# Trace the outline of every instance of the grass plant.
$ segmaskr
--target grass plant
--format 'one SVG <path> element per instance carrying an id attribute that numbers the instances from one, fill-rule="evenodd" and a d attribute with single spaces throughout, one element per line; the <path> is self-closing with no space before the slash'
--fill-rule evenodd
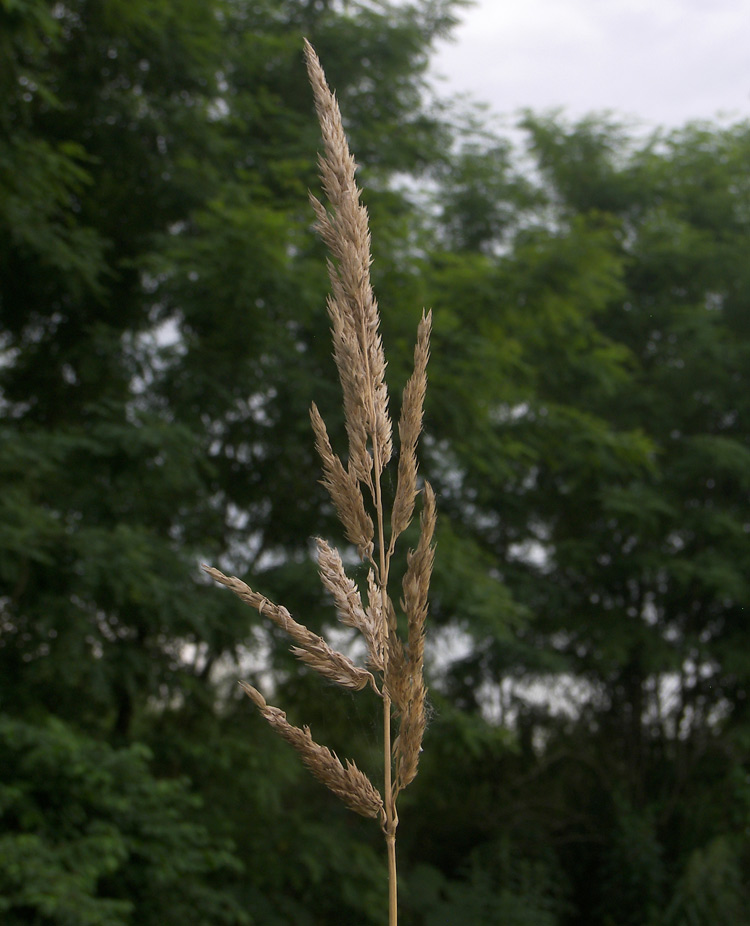
<path id="1" fill-rule="evenodd" d="M 320 579 L 334 600 L 339 621 L 360 631 L 366 646 L 365 666 L 359 666 L 291 616 L 287 609 L 270 601 L 239 579 L 204 565 L 206 572 L 284 630 L 293 640 L 292 653 L 326 679 L 347 689 L 372 691 L 383 703 L 383 777 L 381 790 L 351 761 L 342 762 L 330 749 L 315 742 L 308 728 L 291 725 L 283 711 L 268 704 L 261 693 L 244 681 L 241 686 L 273 729 L 294 747 L 310 771 L 356 813 L 379 820 L 386 840 L 389 884 L 389 926 L 397 925 L 397 869 L 396 865 L 397 797 L 416 777 L 425 723 L 424 632 L 434 551 L 433 540 L 436 518 L 435 496 L 428 482 L 424 482 L 419 540 L 407 556 L 400 601 L 405 633 L 400 635 L 396 608 L 388 591 L 391 564 L 398 540 L 412 521 L 419 492 L 416 450 L 422 427 L 432 313 L 423 313 L 418 326 L 413 371 L 405 387 L 398 426 L 399 450 L 397 465 L 393 459 L 393 429 L 385 377 L 386 363 L 379 327 L 379 312 L 370 281 L 371 252 L 368 216 L 355 180 L 356 165 L 348 146 L 338 105 L 311 44 L 305 42 L 305 55 L 325 150 L 318 160 L 327 206 L 311 195 L 317 230 L 331 254 L 328 262 L 331 290 L 327 305 L 333 340 L 333 354 L 341 382 L 348 446 L 346 463 L 333 451 L 325 424 L 314 403 L 310 412 L 317 450 L 321 458 L 325 484 L 348 538 L 368 568 L 366 597 L 346 573 L 340 552 L 319 537 L 317 543 Z M 387 466 L 396 465 L 396 489 L 390 511 L 386 511 L 381 486 Z"/>

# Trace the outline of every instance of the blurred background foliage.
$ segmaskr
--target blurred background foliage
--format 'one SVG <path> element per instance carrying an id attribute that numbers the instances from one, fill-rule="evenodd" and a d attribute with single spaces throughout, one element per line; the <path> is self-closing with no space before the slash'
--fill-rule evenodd
<path id="1" fill-rule="evenodd" d="M 431 621 L 432 715 L 419 777 L 405 798 L 399 837 L 404 926 L 741 926 L 750 922 L 750 654 L 750 126 L 694 125 L 643 139 L 603 116 L 569 124 L 560 116 L 525 115 L 513 145 L 470 112 L 434 99 L 424 82 L 433 42 L 448 34 L 461 8 L 450 0 L 96 0 L 1 0 L 0 25 L 0 916 L 8 926 L 380 924 L 387 905 L 379 831 L 340 808 L 271 734 L 235 690 L 238 675 L 253 680 L 321 740 L 378 775 L 378 729 L 367 694 L 342 698 L 308 677 L 257 615 L 200 577 L 202 560 L 239 575 L 320 628 L 333 622 L 309 553 L 314 534 L 344 543 L 318 480 L 306 410 L 314 397 L 340 445 L 343 425 L 325 315 L 325 253 L 312 234 L 307 189 L 315 189 L 318 132 L 301 58 L 302 35 L 314 42 L 339 95 L 370 213 L 393 403 L 397 411 L 421 306 L 433 306 L 435 323 L 422 469 L 437 487 L 441 516 Z"/>

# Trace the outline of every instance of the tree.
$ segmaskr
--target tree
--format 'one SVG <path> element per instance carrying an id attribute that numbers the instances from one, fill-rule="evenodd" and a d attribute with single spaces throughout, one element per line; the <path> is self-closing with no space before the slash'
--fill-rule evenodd
<path id="1" fill-rule="evenodd" d="M 434 638 L 464 645 L 432 678 L 434 711 L 419 776 L 403 809 L 405 923 L 447 922 L 470 904 L 475 922 L 677 925 L 686 920 L 741 923 L 749 900 L 741 874 L 747 864 L 748 568 L 748 127 L 698 126 L 640 141 L 609 121 L 527 117 L 525 154 L 474 129 L 462 145 L 453 118 L 423 102 L 422 80 L 432 40 L 450 26 L 453 4 L 146 0 L 56 3 L 26 0 L 2 6 L 0 123 L 0 795 L 3 916 L 10 922 L 141 922 L 376 923 L 384 904 L 379 847 L 331 803 L 320 825 L 322 792 L 231 692 L 236 675 L 269 672 L 293 718 L 338 747 L 355 716 L 360 736 L 350 747 L 367 763 L 374 719 L 354 705 L 309 698 L 310 685 L 275 636 L 262 634 L 243 607 L 201 582 L 196 565 L 204 559 L 242 576 L 317 627 L 329 618 L 303 538 L 319 533 L 341 541 L 323 492 L 308 491 L 318 475 L 305 411 L 314 396 L 338 443 L 343 431 L 326 326 L 323 252 L 309 231 L 317 131 L 302 69 L 301 34 L 315 41 L 342 102 L 371 212 L 375 265 L 393 394 L 408 376 L 412 332 L 422 305 L 435 311 L 424 472 L 439 489 L 441 514 L 431 619 Z M 429 179 L 437 197 L 428 207 L 404 176 Z"/>
<path id="2" fill-rule="evenodd" d="M 740 859 L 748 853 L 742 747 L 746 734 L 748 664 L 741 654 L 750 588 L 748 522 L 747 339 L 748 127 L 695 127 L 638 143 L 617 126 L 590 119 L 575 125 L 529 116 L 524 123 L 539 181 L 535 196 L 522 195 L 506 156 L 495 156 L 494 188 L 507 190 L 505 205 L 473 194 L 486 186 L 487 170 L 459 172 L 446 203 L 452 238 L 432 265 L 437 296 L 436 337 L 447 312 L 453 354 L 447 365 L 454 405 L 437 396 L 436 445 L 445 472 L 441 510 L 449 504 L 463 546 L 467 537 L 480 554 L 466 569 L 467 602 L 447 598 L 448 614 L 477 641 L 451 671 L 447 692 L 468 709 L 479 710 L 493 691 L 501 716 L 515 725 L 522 761 L 514 774 L 535 782 L 524 794 L 499 785 L 498 801 L 519 800 L 518 822 L 500 822 L 520 844 L 541 823 L 540 839 L 556 845 L 573 904 L 569 922 L 662 923 L 684 908 L 684 879 L 700 884 L 699 866 L 721 864 L 725 845 Z M 508 642 L 508 621 L 478 621 L 471 607 L 477 592 L 491 581 L 505 583 L 487 610 L 497 616 L 525 613 Z M 696 908 L 728 919 L 747 902 L 745 890 L 727 868 L 718 911 L 695 899 Z M 549 688 L 546 705 L 528 702 L 532 678 Z M 498 754 L 490 780 L 512 774 L 513 760 Z M 511 226 L 492 217 L 513 214 Z"/>
<path id="3" fill-rule="evenodd" d="M 5 914 L 10 921 L 93 922 L 322 922 L 343 900 L 321 886 L 320 837 L 310 838 L 305 788 L 298 788 L 299 828 L 279 818 L 281 795 L 297 788 L 296 773 L 269 745 L 263 764 L 245 743 L 253 724 L 243 703 L 241 725 L 223 677 L 257 639 L 246 614 L 201 581 L 197 564 L 208 557 L 241 574 L 252 564 L 266 573 L 266 587 L 291 585 L 299 602 L 298 574 L 309 571 L 307 552 L 291 540 L 332 523 L 321 492 L 290 508 L 298 484 L 315 482 L 305 414 L 313 384 L 327 365 L 324 264 L 310 232 L 305 190 L 313 183 L 317 134 L 301 58 L 303 32 L 325 52 L 351 118 L 350 132 L 372 164 L 373 207 L 394 241 L 409 232 L 402 219 L 387 220 L 377 198 L 404 211 L 404 197 L 388 188 L 392 174 L 424 171 L 446 130 L 420 101 L 430 43 L 452 23 L 451 3 L 265 3 L 158 0 L 54 3 L 26 0 L 1 10 L 4 61 L 0 153 L 0 444 L 1 708 L 6 726 L 3 808 L 9 866 Z M 332 868 L 354 872 L 342 906 L 361 922 L 372 916 L 373 853 L 353 848 L 346 824 L 338 823 L 328 838 Z M 29 837 L 29 828 L 53 799 L 55 807 L 76 806 L 78 822 Z M 68 767 L 55 778 L 55 795 L 44 779 L 56 757 Z M 295 831 L 295 866 L 286 866 L 282 847 Z M 77 875 L 64 860 L 79 850 L 83 861 Z M 271 845 L 278 849 L 274 865 L 257 866 Z M 174 864 L 169 857 L 184 839 L 186 855 Z M 265 762 L 280 770 L 266 787 Z M 121 800 L 131 801 L 132 819 L 123 814 Z M 180 879 L 194 885 L 178 897 Z"/>
<path id="4" fill-rule="evenodd" d="M 118 750 L 78 733 L 56 718 L 33 724 L 3 716 L 1 726 L 2 783 L 0 791 L 4 835 L 0 839 L 0 905 L 5 923 L 52 922 L 116 926 L 134 921 L 156 924 L 178 919 L 182 922 L 249 923 L 253 921 L 230 894 L 219 893 L 210 882 L 217 874 L 225 879 L 239 867 L 227 843 L 222 844 L 200 824 L 192 821 L 196 799 L 185 780 L 156 780 L 149 768 L 150 752 L 138 743 Z"/>

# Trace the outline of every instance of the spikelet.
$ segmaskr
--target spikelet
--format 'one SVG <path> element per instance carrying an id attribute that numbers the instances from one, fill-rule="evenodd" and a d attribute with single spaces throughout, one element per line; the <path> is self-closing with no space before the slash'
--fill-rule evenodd
<path id="1" fill-rule="evenodd" d="M 396 771 L 393 791 L 395 800 L 396 795 L 413 781 L 417 774 L 419 757 L 421 751 L 423 738 L 426 727 L 426 690 L 420 676 L 416 689 L 412 693 L 412 697 L 406 710 L 402 716 L 401 724 L 398 736 L 394 743 L 394 752 Z"/>
<path id="2" fill-rule="evenodd" d="M 317 538 L 319 569 L 322 583 L 333 597 L 341 623 L 358 629 L 364 638 L 367 648 L 367 662 L 374 670 L 383 671 L 383 664 L 382 638 L 379 622 L 363 607 L 359 591 L 355 583 L 346 575 L 341 557 L 338 551 L 321 538 Z"/>
<path id="3" fill-rule="evenodd" d="M 308 727 L 300 728 L 292 725 L 287 721 L 285 712 L 268 704 L 259 691 L 244 681 L 239 684 L 274 730 L 295 748 L 310 771 L 352 810 L 366 817 L 385 817 L 382 797 L 364 773 L 348 760 L 345 767 L 327 747 L 317 744 L 312 738 Z"/>
<path id="4" fill-rule="evenodd" d="M 403 594 L 402 607 L 407 616 L 408 624 L 408 643 L 409 661 L 421 670 L 424 651 L 424 626 L 427 614 L 427 604 L 429 587 L 434 559 L 434 547 L 432 543 L 436 520 L 436 508 L 434 491 L 429 483 L 425 481 L 424 490 L 424 505 L 420 521 L 421 532 L 417 548 L 407 554 L 407 569 L 402 582 Z"/>
<path id="5" fill-rule="evenodd" d="M 404 705 L 399 704 L 402 716 L 399 735 L 394 745 L 396 776 L 394 784 L 394 795 L 407 786 L 416 776 L 419 755 L 426 724 L 426 691 L 423 680 L 424 646 L 424 627 L 427 614 L 427 597 L 434 557 L 434 548 L 432 544 L 436 519 L 435 495 L 429 483 L 424 484 L 424 506 L 421 517 L 421 531 L 417 549 L 407 554 L 407 570 L 403 580 L 404 595 L 401 605 L 407 616 L 408 624 L 408 647 L 406 663 L 402 668 L 403 676 L 399 679 L 398 694 Z"/>
<path id="6" fill-rule="evenodd" d="M 374 525 L 364 506 L 361 490 L 356 477 L 350 470 L 345 469 L 339 458 L 332 450 L 325 424 L 316 406 L 313 402 L 310 412 L 311 420 L 316 440 L 316 448 L 323 464 L 324 477 L 322 481 L 330 496 L 345 530 L 347 538 L 356 545 L 360 556 L 363 560 L 372 556 L 373 547 Z"/>
<path id="7" fill-rule="evenodd" d="M 392 528 L 390 551 L 393 551 L 397 537 L 407 528 L 412 518 L 417 490 L 417 471 L 416 448 L 418 439 L 422 430 L 424 401 L 427 383 L 426 369 L 429 356 L 429 344 L 432 316 L 431 311 L 422 315 L 418 330 L 418 335 L 414 353 L 414 370 L 404 390 L 399 427 L 400 449 L 399 455 L 397 488 L 393 504 L 391 522 Z"/>

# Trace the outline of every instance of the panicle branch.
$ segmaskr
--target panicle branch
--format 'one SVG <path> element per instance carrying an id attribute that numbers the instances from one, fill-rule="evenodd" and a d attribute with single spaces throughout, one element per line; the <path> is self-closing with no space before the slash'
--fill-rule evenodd
<path id="1" fill-rule="evenodd" d="M 310 771 L 352 810 L 366 817 L 384 817 L 384 808 L 381 795 L 368 778 L 355 764 L 349 761 L 344 766 L 332 751 L 314 741 L 308 727 L 298 728 L 287 721 L 285 712 L 268 704 L 258 690 L 243 681 L 239 684 L 274 730 L 295 748 Z"/>
<path id="2" fill-rule="evenodd" d="M 379 623 L 369 610 L 364 609 L 359 591 L 355 583 L 346 575 L 341 557 L 338 551 L 321 538 L 315 538 L 318 548 L 319 570 L 322 583 L 334 599 L 340 621 L 344 624 L 358 629 L 364 638 L 367 648 L 367 663 L 375 670 L 383 672 L 383 657 L 382 640 Z"/>
<path id="3" fill-rule="evenodd" d="M 316 448 L 323 464 L 324 479 L 321 481 L 329 493 L 340 520 L 344 526 L 347 538 L 356 545 L 360 556 L 363 560 L 372 558 L 374 530 L 372 519 L 365 509 L 363 497 L 357 477 L 351 468 L 347 470 L 332 449 L 325 424 L 314 402 L 309 413 L 316 440 Z"/>
<path id="4" fill-rule="evenodd" d="M 429 357 L 429 343 L 432 319 L 432 313 L 423 314 L 418 329 L 418 334 L 414 354 L 414 370 L 404 390 L 399 427 L 400 446 L 397 488 L 392 508 L 390 552 L 392 553 L 397 537 L 404 531 L 411 521 L 417 492 L 417 470 L 416 447 L 423 424 L 423 412 L 427 381 L 426 370 Z"/>
<path id="5" fill-rule="evenodd" d="M 424 483 L 424 506 L 420 520 L 421 532 L 416 550 L 407 554 L 407 570 L 402 583 L 404 595 L 401 605 L 407 616 L 408 628 L 407 657 L 403 672 L 401 697 L 404 701 L 399 737 L 394 744 L 394 754 L 396 765 L 396 775 L 394 785 L 394 795 L 405 788 L 416 776 L 419 756 L 426 724 L 426 690 L 423 679 L 424 647 L 424 628 L 427 615 L 427 599 L 434 558 L 434 547 L 432 543 L 436 520 L 435 495 L 429 483 Z"/>
<path id="6" fill-rule="evenodd" d="M 371 250 L 367 209 L 360 203 L 360 193 L 355 180 L 356 164 L 349 150 L 337 100 L 328 87 L 322 67 L 311 45 L 305 40 L 306 61 L 322 135 L 325 153 L 319 159 L 321 181 L 331 207 L 330 213 L 314 196 L 311 200 L 317 218 L 316 227 L 334 259 L 327 264 L 333 293 L 328 302 L 328 310 L 332 325 L 335 358 L 341 381 L 349 442 L 350 469 L 360 480 L 373 487 L 370 474 L 372 462 L 365 459 L 368 435 L 374 447 L 378 446 L 378 479 L 392 454 L 392 426 L 388 410 L 388 395 L 385 380 L 386 363 L 379 328 L 379 313 L 370 280 Z"/>
<path id="7" fill-rule="evenodd" d="M 313 668 L 324 677 L 343 687 L 359 691 L 369 683 L 377 690 L 374 678 L 370 672 L 357 666 L 345 655 L 332 649 L 324 639 L 293 619 L 286 608 L 277 605 L 252 589 L 237 577 L 228 577 L 217 569 L 204 565 L 203 569 L 216 581 L 230 589 L 241 599 L 269 618 L 292 638 L 299 645 L 291 648 L 294 655 Z"/>
<path id="8" fill-rule="evenodd" d="M 407 569 L 402 582 L 403 592 L 402 608 L 406 614 L 408 623 L 408 646 L 410 662 L 418 663 L 421 669 L 424 652 L 424 626 L 427 614 L 428 595 L 434 559 L 434 547 L 432 543 L 436 521 L 436 507 L 434 491 L 429 483 L 425 481 L 424 492 L 424 505 L 420 521 L 420 537 L 416 550 L 407 553 Z"/>

